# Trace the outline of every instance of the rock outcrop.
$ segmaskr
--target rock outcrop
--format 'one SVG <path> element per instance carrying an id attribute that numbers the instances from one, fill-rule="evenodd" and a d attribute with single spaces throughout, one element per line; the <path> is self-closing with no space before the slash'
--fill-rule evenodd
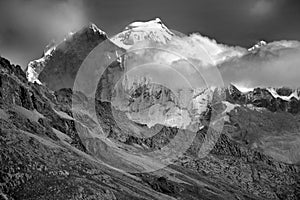
<path id="1" fill-rule="evenodd" d="M 226 91 L 226 97 L 229 102 L 233 103 L 237 103 L 242 105 L 246 105 L 250 104 L 256 107 L 265 108 L 273 112 L 286 112 L 294 114 L 298 114 L 300 110 L 300 100 L 297 95 L 291 96 L 294 92 L 298 94 L 298 90 L 295 90 L 287 88 L 276 88 L 277 94 L 270 93 L 276 90 L 272 89 L 264 88 L 254 88 L 253 91 L 243 93 L 237 89 L 234 85 L 230 85 Z"/>

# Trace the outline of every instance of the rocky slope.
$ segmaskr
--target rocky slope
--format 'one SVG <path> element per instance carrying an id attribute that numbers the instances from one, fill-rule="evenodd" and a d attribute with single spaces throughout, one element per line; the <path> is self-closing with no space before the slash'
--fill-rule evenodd
<path id="1" fill-rule="evenodd" d="M 141 139 L 129 133 L 118 132 L 119 128 L 114 121 L 110 105 L 106 102 L 97 102 L 96 107 L 100 122 L 106 125 L 109 135 L 109 140 L 115 143 L 118 147 L 111 147 L 98 139 L 93 137 L 93 143 L 80 137 L 74 125 L 75 119 L 70 111 L 72 91 L 68 89 L 64 89 L 54 92 L 50 91 L 46 87 L 27 82 L 25 74 L 19 66 L 13 66 L 7 60 L 0 58 L 0 88 L 1 101 L 0 120 L 1 132 L 0 165 L 1 169 L 0 190 L 1 199 L 167 199 L 300 199 L 299 166 L 276 161 L 272 158 L 250 148 L 245 144 L 239 143 L 233 138 L 232 133 L 239 133 L 235 130 L 226 129 L 208 156 L 201 158 L 197 155 L 209 131 L 205 128 L 197 132 L 195 140 L 186 153 L 178 157 L 171 165 L 149 173 L 137 173 L 139 169 L 144 168 L 149 164 L 155 166 L 155 162 L 144 163 L 148 159 L 142 160 L 138 159 L 125 160 L 117 149 L 127 149 L 127 152 L 140 152 L 159 149 L 166 145 L 175 135 L 180 134 L 181 130 L 177 128 L 164 127 L 154 136 L 147 139 Z M 82 125 L 94 126 L 93 118 L 82 114 L 82 120 L 75 123 Z M 75 101 L 88 103 L 89 99 L 77 93 Z M 216 109 L 225 109 L 214 105 L 206 118 Z M 137 169 L 128 172 L 121 170 L 132 167 Z M 122 118 L 125 125 L 129 125 L 126 120 Z M 232 115 L 231 119 L 237 120 Z"/>

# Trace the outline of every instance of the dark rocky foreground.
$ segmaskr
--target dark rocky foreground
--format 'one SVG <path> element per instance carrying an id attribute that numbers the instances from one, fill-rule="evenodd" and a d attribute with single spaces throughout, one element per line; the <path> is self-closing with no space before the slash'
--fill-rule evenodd
<path id="1" fill-rule="evenodd" d="M 262 147 L 253 149 L 253 144 L 258 142 L 273 134 L 280 138 L 291 137 L 293 133 L 299 129 L 299 116 L 293 112 L 272 112 L 267 110 L 262 113 L 242 106 L 232 111 L 228 115 L 232 121 L 226 123 L 223 133 L 211 152 L 205 158 L 199 158 L 197 154 L 208 132 L 206 127 L 197 132 L 195 140 L 189 149 L 168 167 L 152 172 L 146 173 L 126 172 L 126 170 L 119 170 L 114 166 L 120 166 L 120 169 L 145 167 L 140 162 L 133 160 L 134 165 L 124 162 L 120 164 L 119 154 L 111 154 L 105 144 L 93 142 L 100 145 L 96 154 L 88 142 L 79 137 L 71 110 L 71 100 L 72 92 L 69 88 L 53 92 L 42 86 L 27 82 L 25 74 L 19 66 L 13 66 L 5 59 L 1 57 L 0 62 L 0 154 L 0 199 L 126 199 L 130 200 L 137 199 L 239 199 L 300 199 L 300 170 L 298 164 L 288 164 L 272 157 Z M 158 149 L 162 147 L 181 130 L 175 128 L 163 127 L 158 134 L 146 140 L 138 138 L 128 132 L 122 133 L 114 122 L 108 103 L 97 102 L 98 119 L 108 131 L 110 140 L 128 149 L 144 147 L 148 150 Z M 82 127 L 95 125 L 95 121 L 87 116 L 82 115 L 82 120 L 76 122 Z M 231 91 L 230 95 L 232 102 L 243 101 L 241 95 L 234 96 Z M 78 94 L 75 101 L 89 101 L 87 98 Z M 217 108 L 212 107 L 211 113 Z"/>

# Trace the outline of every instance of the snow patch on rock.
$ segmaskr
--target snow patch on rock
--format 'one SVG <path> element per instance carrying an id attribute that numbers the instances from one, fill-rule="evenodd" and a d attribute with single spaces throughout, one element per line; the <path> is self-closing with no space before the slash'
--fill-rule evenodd
<path id="1" fill-rule="evenodd" d="M 299 94 L 298 93 L 296 89 L 291 95 L 287 96 L 282 96 L 278 94 L 274 88 L 267 88 L 267 89 L 271 94 L 274 98 L 279 98 L 286 101 L 289 101 L 293 98 L 297 98 L 295 99 L 300 100 Z"/>
<path id="2" fill-rule="evenodd" d="M 267 45 L 267 42 L 262 40 L 263 41 L 260 41 L 257 43 L 252 47 L 247 50 L 251 52 L 252 51 L 254 51 L 260 49 L 262 47 Z"/>
<path id="3" fill-rule="evenodd" d="M 223 112 L 224 113 L 228 113 L 235 109 L 236 107 L 240 107 L 240 105 L 238 104 L 233 104 L 227 101 L 222 101 L 223 104 L 225 104 L 226 108 Z"/>

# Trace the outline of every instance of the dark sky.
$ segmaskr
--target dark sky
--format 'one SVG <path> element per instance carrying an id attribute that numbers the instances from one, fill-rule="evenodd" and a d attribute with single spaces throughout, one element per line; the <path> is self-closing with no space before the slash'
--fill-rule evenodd
<path id="1" fill-rule="evenodd" d="M 133 21 L 144 20 L 148 20 L 158 17 L 171 29 L 185 33 L 198 32 L 216 40 L 221 43 L 248 47 L 259 40 L 263 39 L 268 41 L 279 40 L 300 40 L 300 0 L 84 0 L 0 0 L 0 54 L 5 57 L 9 58 L 12 62 L 25 66 L 29 60 L 40 57 L 45 46 L 53 39 L 58 40 L 72 30 L 76 30 L 89 22 L 93 22 L 101 29 L 112 35 L 122 30 L 125 26 Z"/>

